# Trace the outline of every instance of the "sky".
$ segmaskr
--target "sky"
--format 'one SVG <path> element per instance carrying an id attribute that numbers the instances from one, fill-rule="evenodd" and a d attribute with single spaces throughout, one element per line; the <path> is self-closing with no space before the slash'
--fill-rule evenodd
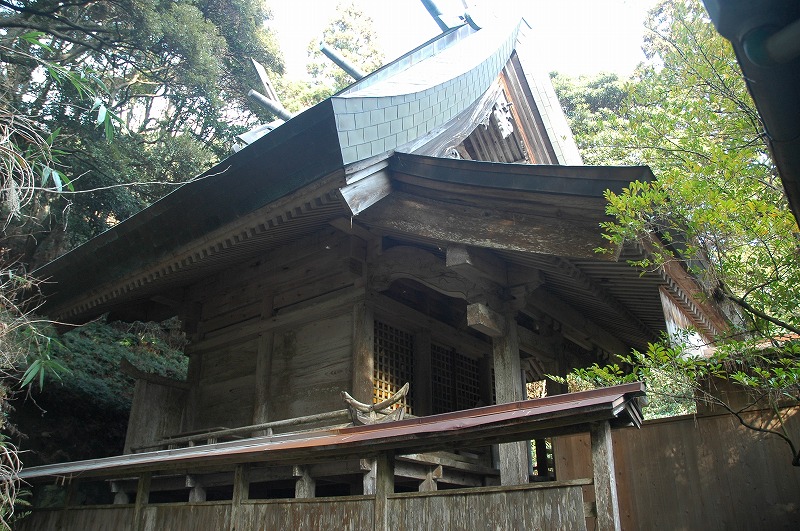
<path id="1" fill-rule="evenodd" d="M 658 0 L 469 0 L 471 12 L 477 13 L 476 20 L 481 20 L 481 12 L 501 10 L 522 15 L 531 26 L 531 45 L 542 52 L 538 55 L 540 67 L 545 71 L 557 71 L 572 75 L 592 74 L 603 71 L 627 75 L 644 59 L 641 48 L 646 13 Z M 321 37 L 323 30 L 335 14 L 337 0 L 266 0 L 273 13 L 273 19 L 269 24 L 277 33 L 290 77 L 304 78 L 307 45 Z M 424 8 L 420 0 L 355 0 L 365 14 L 373 19 L 387 62 L 416 47 L 439 33 L 438 27 Z M 463 0 L 436 0 L 442 12 L 458 15 L 464 12 Z"/>

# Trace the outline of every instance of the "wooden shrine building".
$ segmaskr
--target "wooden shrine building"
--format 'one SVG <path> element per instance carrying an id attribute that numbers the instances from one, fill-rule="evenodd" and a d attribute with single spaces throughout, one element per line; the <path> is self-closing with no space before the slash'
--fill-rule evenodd
<path id="1" fill-rule="evenodd" d="M 46 314 L 59 321 L 82 322 L 105 313 L 122 320 L 159 320 L 178 315 L 189 338 L 187 381 L 174 381 L 139 372 L 124 453 L 118 457 L 29 468 L 21 476 L 28 482 L 68 484 L 66 508 L 35 512 L 24 526 L 61 526 L 65 529 L 192 529 L 305 527 L 400 529 L 466 525 L 463 519 L 512 518 L 523 527 L 582 527 L 587 513 L 602 528 L 618 528 L 608 428 L 640 423 L 640 385 L 561 396 L 559 387 L 548 383 L 548 398 L 527 402 L 526 384 L 647 345 L 671 326 L 690 327 L 709 338 L 725 325 L 723 317 L 694 296 L 701 289 L 682 267 L 642 273 L 626 263 L 644 255 L 639 247 L 608 248 L 598 224 L 606 220 L 604 190 L 619 191 L 631 181 L 653 178 L 648 167 L 583 167 L 548 78 L 536 71 L 534 50 L 524 47 L 524 23 L 498 23 L 482 30 L 467 24 L 454 28 L 289 120 L 150 207 L 36 272 L 46 283 Z M 591 430 L 596 476 L 584 483 L 558 484 L 543 443 L 536 446 L 534 467 L 528 440 Z M 399 400 L 407 419 L 351 428 L 341 391 L 367 405 L 387 400 L 408 381 L 411 390 Z M 89 498 L 80 485 L 100 481 L 107 488 L 107 506 L 75 507 Z M 593 483 L 597 506 L 585 512 L 583 488 Z"/>

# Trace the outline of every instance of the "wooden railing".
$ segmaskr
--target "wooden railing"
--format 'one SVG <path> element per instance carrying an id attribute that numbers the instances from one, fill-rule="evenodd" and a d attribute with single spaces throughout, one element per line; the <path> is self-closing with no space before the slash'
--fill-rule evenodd
<path id="1" fill-rule="evenodd" d="M 299 426 L 322 422 L 349 420 L 351 415 L 347 409 L 274 421 L 232 428 L 219 427 L 177 434 L 165 437 L 151 444 L 143 445 L 133 448 L 134 452 L 157 449 L 174 448 L 182 446 L 192 446 L 198 444 L 212 444 L 221 441 L 260 435 L 271 435 L 275 429 Z M 326 424 L 323 428 L 339 427 Z M 340 426 L 345 426 L 350 423 L 345 423 Z"/>
<path id="2" fill-rule="evenodd" d="M 592 506 L 583 503 L 582 487 L 591 484 L 590 479 L 500 487 L 487 487 L 430 492 L 398 493 L 325 498 L 262 500 L 237 499 L 221 502 L 208 502 L 188 504 L 148 504 L 112 505 L 38 511 L 17 528 L 21 531 L 40 529 L 63 529 L 135 531 L 139 529 L 168 529 L 172 531 L 183 531 L 231 529 L 284 529 L 351 530 L 390 529 L 394 531 L 435 529 L 439 530 L 492 529 L 585 529 L 585 518 L 591 515 Z M 385 524 L 376 520 L 383 515 Z"/>

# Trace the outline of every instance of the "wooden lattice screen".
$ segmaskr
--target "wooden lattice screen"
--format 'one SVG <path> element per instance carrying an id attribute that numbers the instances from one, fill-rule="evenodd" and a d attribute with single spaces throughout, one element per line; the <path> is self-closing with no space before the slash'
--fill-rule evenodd
<path id="1" fill-rule="evenodd" d="M 374 375 L 374 404 L 390 397 L 407 382 L 412 382 L 410 393 L 394 407 L 405 407 L 406 413 L 413 414 L 413 335 L 402 330 L 376 320 L 374 324 L 374 350 L 375 354 Z"/>
<path id="2" fill-rule="evenodd" d="M 476 360 L 459 353 L 452 348 L 434 343 L 431 347 L 431 360 L 433 384 L 433 413 L 442 413 L 476 407 L 480 400 L 479 362 Z"/>

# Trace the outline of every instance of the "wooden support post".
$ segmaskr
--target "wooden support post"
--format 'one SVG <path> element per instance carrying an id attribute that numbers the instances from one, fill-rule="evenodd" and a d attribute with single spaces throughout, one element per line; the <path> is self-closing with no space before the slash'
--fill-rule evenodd
<path id="1" fill-rule="evenodd" d="M 255 385 L 253 419 L 253 424 L 261 424 L 269 421 L 269 385 L 271 374 L 271 370 L 273 346 L 274 333 L 270 331 L 261 334 L 258 339 L 257 355 L 255 373 Z M 254 436 L 268 435 L 266 430 L 261 430 L 252 434 Z"/>
<path id="2" fill-rule="evenodd" d="M 122 485 L 115 481 L 111 481 L 110 484 L 111 492 L 114 493 L 114 497 L 113 504 L 130 504 L 130 498 L 127 492 L 124 491 Z"/>
<path id="3" fill-rule="evenodd" d="M 597 531 L 606 531 L 610 530 L 617 531 L 621 529 L 621 524 L 616 483 L 614 458 L 610 423 L 607 421 L 591 424 L 591 446 L 597 514 Z"/>
<path id="4" fill-rule="evenodd" d="M 353 312 L 353 335 L 352 339 L 353 347 L 353 359 L 352 390 L 351 395 L 357 400 L 364 403 L 372 403 L 374 391 L 374 322 L 372 312 L 362 300 L 355 304 Z"/>
<path id="5" fill-rule="evenodd" d="M 389 453 L 384 452 L 379 455 L 376 460 L 376 483 L 374 513 L 374 529 L 377 531 L 389 531 L 389 525 L 388 496 L 394 493 L 394 455 Z"/>
<path id="6" fill-rule="evenodd" d="M 492 345 L 495 380 L 496 403 L 501 404 L 525 399 L 525 392 L 522 384 L 519 348 L 516 322 L 512 313 L 504 316 L 504 327 L 502 335 L 492 338 Z M 518 441 L 499 445 L 499 466 L 501 474 L 501 485 L 512 485 L 528 483 L 529 457 L 529 447 L 526 441 Z"/>
<path id="7" fill-rule="evenodd" d="M 436 480 L 441 478 L 443 474 L 443 467 L 440 465 L 434 468 L 430 468 L 427 470 L 425 479 L 420 483 L 418 490 L 421 492 L 438 491 L 438 486 Z"/>
<path id="8" fill-rule="evenodd" d="M 377 460 L 373 458 L 374 459 L 360 459 L 360 467 L 363 472 L 364 470 L 363 479 L 363 495 L 374 495 L 376 492 L 377 464 Z"/>
<path id="9" fill-rule="evenodd" d="M 187 475 L 186 478 L 186 487 L 190 487 L 189 498 L 188 502 L 193 503 L 202 502 L 206 501 L 206 491 L 203 484 L 197 476 Z"/>
<path id="10" fill-rule="evenodd" d="M 426 330 L 415 334 L 414 339 L 414 365 L 413 384 L 412 389 L 414 393 L 414 414 L 418 416 L 423 416 L 433 414 L 433 384 L 431 360 L 431 336 L 430 331 Z"/>
<path id="11" fill-rule="evenodd" d="M 293 466 L 293 474 L 296 478 L 295 489 L 295 498 L 315 498 L 315 480 L 310 476 L 308 467 L 302 466 Z"/>
<path id="12" fill-rule="evenodd" d="M 202 355 L 198 352 L 190 352 L 191 345 L 187 349 L 189 357 L 189 363 L 187 373 L 187 382 L 190 386 L 189 390 L 187 394 L 183 424 L 181 431 L 186 432 L 196 429 L 200 412 L 200 381 L 202 374 Z"/>
<path id="13" fill-rule="evenodd" d="M 138 481 L 135 504 L 134 521 L 134 529 L 137 531 L 142 531 L 145 527 L 144 511 L 149 501 L 151 478 L 151 474 L 148 472 L 141 474 Z"/>
<path id="14" fill-rule="evenodd" d="M 241 464 L 236 466 L 234 473 L 232 501 L 231 502 L 231 511 L 229 531 L 235 531 L 243 528 L 238 525 L 240 517 L 240 505 L 249 498 L 249 469 L 248 465 Z"/>
<path id="15" fill-rule="evenodd" d="M 541 478 L 549 477 L 549 469 L 548 456 L 546 444 L 546 439 L 535 439 L 536 467 L 537 475 Z"/>

